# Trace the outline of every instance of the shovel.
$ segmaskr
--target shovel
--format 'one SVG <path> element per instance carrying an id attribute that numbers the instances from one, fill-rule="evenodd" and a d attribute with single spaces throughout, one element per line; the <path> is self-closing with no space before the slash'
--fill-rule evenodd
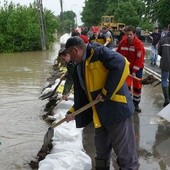
<path id="1" fill-rule="evenodd" d="M 96 99 L 86 105 L 84 106 L 72 113 L 71 114 L 73 117 L 77 115 L 91 107 L 95 105 L 96 104 L 102 100 Z M 61 119 L 63 120 L 58 121 L 58 122 L 51 125 L 51 128 L 54 128 L 58 126 L 67 120 L 66 119 L 66 118 Z"/>
<path id="2" fill-rule="evenodd" d="M 142 79 L 139 78 L 130 74 L 131 77 L 141 82 L 142 85 L 147 85 L 152 84 L 157 81 L 160 81 L 152 75 L 148 75 L 146 78 Z"/>
<path id="3" fill-rule="evenodd" d="M 61 78 L 59 82 L 56 86 L 53 91 L 51 91 L 48 93 L 44 94 L 39 97 L 39 99 L 43 100 L 51 97 L 54 95 L 57 89 L 61 83 L 63 79 Z"/>
<path id="4" fill-rule="evenodd" d="M 58 122 L 51 125 L 51 127 L 49 127 L 47 132 L 46 133 L 44 137 L 44 143 L 42 147 L 43 148 L 49 148 L 47 147 L 51 144 L 53 136 L 54 136 L 54 128 L 58 126 L 67 120 L 65 119 L 67 118 L 64 118 Z M 82 107 L 71 114 L 73 116 L 75 116 L 79 114 L 84 111 L 93 106 L 102 100 L 98 99 L 95 99 L 95 100 Z"/>

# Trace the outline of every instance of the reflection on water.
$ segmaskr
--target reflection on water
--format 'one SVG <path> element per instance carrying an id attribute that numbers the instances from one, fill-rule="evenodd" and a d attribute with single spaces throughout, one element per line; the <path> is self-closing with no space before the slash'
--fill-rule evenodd
<path id="1" fill-rule="evenodd" d="M 141 105 L 143 111 L 139 114 L 135 114 L 134 117 L 134 123 L 137 140 L 138 154 L 139 158 L 140 166 L 139 170 L 170 170 L 170 165 L 169 167 L 170 161 L 170 149 L 169 151 L 170 141 L 170 130 L 168 130 L 170 126 L 169 127 L 170 124 L 163 119 L 159 118 L 157 114 L 162 108 L 162 106 L 160 107 L 159 103 L 163 103 L 163 99 L 161 95 L 162 94 L 161 87 L 159 86 L 155 88 L 151 86 L 144 86 L 143 89 Z"/>
<path id="2" fill-rule="evenodd" d="M 52 49 L 48 51 L 41 52 L 28 52 L 9 54 L 0 54 L 0 128 L 0 143 L 1 141 L 0 150 L 0 170 L 8 170 L 31 169 L 27 164 L 37 153 L 42 145 L 44 135 L 47 131 L 47 127 L 44 122 L 40 118 L 41 112 L 44 102 L 39 100 L 40 92 L 42 88 L 46 83 L 46 79 L 49 75 L 49 73 L 52 69 L 52 65 L 59 49 L 59 44 L 56 43 Z"/>

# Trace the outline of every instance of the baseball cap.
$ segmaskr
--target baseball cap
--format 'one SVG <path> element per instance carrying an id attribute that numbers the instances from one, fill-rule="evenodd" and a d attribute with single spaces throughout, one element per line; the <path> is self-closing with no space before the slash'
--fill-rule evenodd
<path id="1" fill-rule="evenodd" d="M 65 55 L 67 54 L 67 49 L 65 48 L 61 48 L 59 51 L 58 56 Z"/>
<path id="2" fill-rule="evenodd" d="M 68 49 L 70 47 L 78 45 L 84 44 L 84 42 L 79 36 L 76 36 L 69 38 L 66 43 L 65 48 Z"/>

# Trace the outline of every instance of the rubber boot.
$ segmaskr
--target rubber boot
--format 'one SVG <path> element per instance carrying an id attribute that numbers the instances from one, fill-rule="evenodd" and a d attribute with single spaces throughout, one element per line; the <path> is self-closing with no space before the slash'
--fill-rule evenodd
<path id="1" fill-rule="evenodd" d="M 167 87 L 162 87 L 164 97 L 165 101 L 163 105 L 164 107 L 170 103 L 169 94 L 169 88 Z"/>
<path id="2" fill-rule="evenodd" d="M 105 160 L 97 159 L 96 157 L 95 162 L 96 160 L 96 165 L 95 170 L 110 170 L 110 158 L 109 160 Z"/>

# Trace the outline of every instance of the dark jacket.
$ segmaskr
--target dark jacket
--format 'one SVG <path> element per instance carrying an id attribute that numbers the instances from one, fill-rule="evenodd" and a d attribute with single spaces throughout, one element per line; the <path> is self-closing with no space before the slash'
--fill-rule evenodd
<path id="1" fill-rule="evenodd" d="M 170 32 L 168 32 L 166 36 L 160 39 L 162 40 L 159 41 L 158 50 L 158 54 L 161 56 L 160 65 L 161 70 L 166 71 L 170 71 Z"/>
<path id="2" fill-rule="evenodd" d="M 153 38 L 152 43 L 153 46 L 156 46 L 158 43 L 161 37 L 161 34 L 159 33 L 153 32 L 150 36 Z"/>
<path id="3" fill-rule="evenodd" d="M 74 71 L 76 63 L 75 65 L 75 63 L 71 61 L 71 63 L 70 61 L 67 65 L 67 70 L 66 81 L 64 85 L 64 89 L 62 94 L 65 95 L 67 95 L 70 91 L 73 85 L 74 81 Z"/>
<path id="4" fill-rule="evenodd" d="M 83 75 L 86 88 L 84 91 L 80 84 L 79 77 L 77 73 L 77 69 L 75 69 L 74 94 L 74 105 L 73 107 L 75 111 L 95 99 L 99 93 L 103 93 L 105 100 L 104 102 L 100 102 L 90 109 L 80 114 L 75 117 L 77 127 L 84 127 L 93 120 L 94 124 L 96 128 L 103 126 L 110 126 L 125 119 L 129 117 L 133 114 L 134 110 L 134 106 L 129 91 L 125 82 L 126 79 L 129 74 L 129 62 L 120 54 L 114 51 L 112 51 L 105 47 L 101 45 L 96 43 L 92 43 L 87 45 L 86 52 L 86 58 L 84 63 L 84 75 Z"/>

